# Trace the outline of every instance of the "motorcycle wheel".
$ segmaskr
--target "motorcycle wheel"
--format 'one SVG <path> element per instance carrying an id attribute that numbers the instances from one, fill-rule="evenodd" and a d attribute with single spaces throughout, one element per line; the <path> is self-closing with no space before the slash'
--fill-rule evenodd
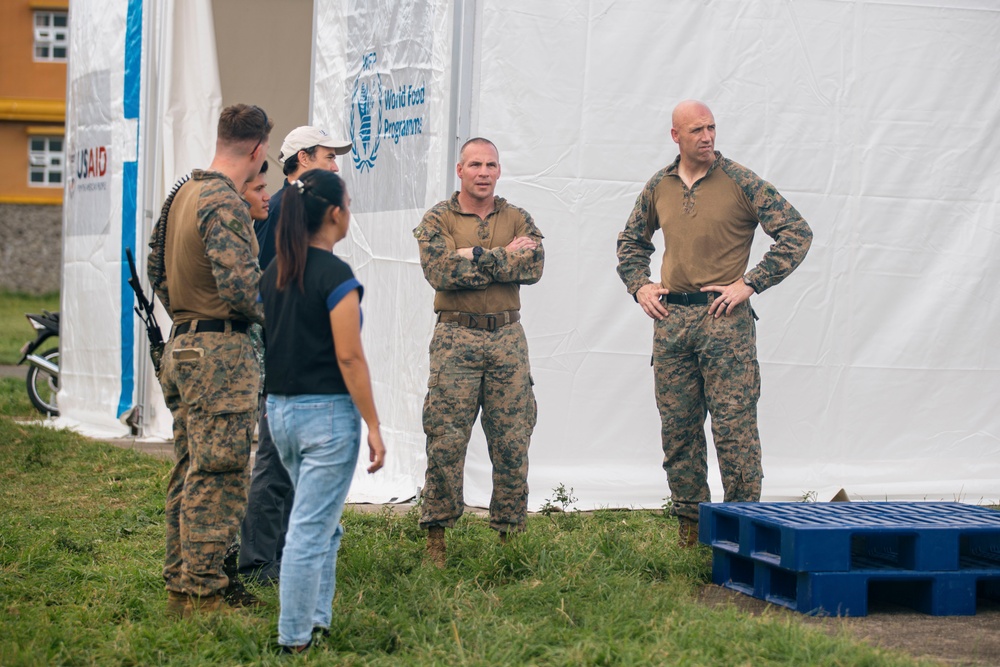
<path id="1" fill-rule="evenodd" d="M 58 416 L 59 412 L 56 401 L 56 397 L 59 389 L 57 377 L 32 365 L 27 372 L 26 380 L 28 396 L 35 408 L 40 412 L 48 416 Z M 58 367 L 59 355 L 59 348 L 53 348 L 43 352 L 40 356 Z"/>

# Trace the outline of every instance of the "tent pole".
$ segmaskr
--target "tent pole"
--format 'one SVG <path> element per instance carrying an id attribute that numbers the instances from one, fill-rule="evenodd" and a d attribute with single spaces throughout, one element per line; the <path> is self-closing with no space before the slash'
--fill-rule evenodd
<path id="1" fill-rule="evenodd" d="M 145 64 L 142 78 L 143 92 L 140 132 L 139 151 L 141 162 L 141 175 L 140 179 L 141 197 L 139 208 L 141 214 L 136 233 L 136 246 L 133 250 L 136 258 L 137 267 L 150 300 L 154 299 L 146 274 L 147 243 L 152 226 L 155 221 L 155 200 L 161 175 L 159 135 L 157 131 L 158 123 L 150 120 L 159 118 L 159 88 L 158 65 L 160 58 L 161 39 L 156 30 L 163 7 L 162 1 L 148 3 L 143 29 L 144 58 Z M 151 365 L 148 340 L 144 331 L 137 338 L 135 359 L 137 384 L 136 399 L 138 437 L 145 437 L 149 429 L 151 416 L 148 406 L 150 402 L 149 387 Z"/>
<path id="2" fill-rule="evenodd" d="M 454 4 L 451 93 L 449 121 L 449 143 L 445 168 L 449 194 L 457 189 L 455 165 L 458 161 L 458 153 L 462 144 L 471 137 L 473 84 L 474 78 L 474 53 L 476 45 L 476 28 L 479 9 L 477 0 L 461 0 Z"/>

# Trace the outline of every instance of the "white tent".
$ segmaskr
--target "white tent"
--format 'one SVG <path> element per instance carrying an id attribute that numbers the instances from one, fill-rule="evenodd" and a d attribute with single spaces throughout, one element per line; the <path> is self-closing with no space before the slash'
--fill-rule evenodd
<path id="1" fill-rule="evenodd" d="M 173 182 L 195 167 L 206 165 L 214 150 L 215 128 L 221 104 L 210 3 L 205 0 L 179 3 L 165 2 L 75 0 L 71 8 L 66 128 L 68 163 L 64 224 L 59 424 L 96 436 L 123 436 L 131 430 L 124 422 L 139 408 L 132 419 L 154 437 L 169 437 L 172 423 L 147 356 L 145 332 L 132 310 L 136 299 L 129 285 L 125 249 L 131 247 L 144 276 L 148 236 L 162 200 Z M 159 320 L 165 335 L 169 332 L 169 319 L 161 309 Z"/>
<path id="2" fill-rule="evenodd" d="M 666 495 L 650 364 L 651 326 L 615 276 L 615 240 L 644 181 L 677 154 L 668 134 L 671 108 L 682 98 L 701 98 L 713 108 L 719 128 L 717 148 L 774 183 L 814 227 L 815 243 L 803 266 L 785 282 L 755 299 L 763 389 L 759 411 L 765 470 L 764 497 L 774 501 L 847 489 L 853 499 L 955 499 L 973 502 L 1000 499 L 1000 426 L 991 395 L 1000 389 L 1000 358 L 987 333 L 1000 323 L 1000 304 L 991 294 L 1000 266 L 989 261 L 998 244 L 1000 200 L 1000 90 L 995 87 L 1000 14 L 991 0 L 805 0 L 793 3 L 760 0 L 461 2 L 438 0 L 315 0 L 312 114 L 315 123 L 350 135 L 356 145 L 344 171 L 354 200 L 354 230 L 340 249 L 366 286 L 364 336 L 390 452 L 385 471 L 356 477 L 352 500 L 409 499 L 422 483 L 424 461 L 420 414 L 426 383 L 433 292 L 423 280 L 411 231 L 427 208 L 451 193 L 457 145 L 470 136 L 487 136 L 499 146 L 504 171 L 498 192 L 531 212 L 547 238 L 543 281 L 521 291 L 540 413 L 531 451 L 530 504 L 537 508 L 560 483 L 573 488 L 581 506 L 661 506 Z M 151 221 L 128 213 L 117 176 L 130 173 L 116 152 L 138 157 L 138 190 L 144 194 L 192 166 L 207 163 L 210 151 L 158 180 L 147 173 L 167 149 L 152 111 L 135 122 L 113 92 L 106 116 L 111 140 L 110 212 L 88 227 L 80 204 L 67 204 L 61 409 L 76 424 L 108 427 L 133 401 L 143 405 L 148 433 L 167 431 L 147 419 L 157 407 L 148 387 L 125 397 L 125 376 L 149 377 L 139 333 L 132 323 L 133 343 L 111 331 L 130 301 L 120 287 L 120 220 L 135 220 L 136 239 L 143 239 Z M 83 66 L 71 61 L 70 143 L 91 130 L 80 114 L 95 89 L 76 83 L 93 70 L 111 69 L 111 91 L 123 90 L 115 65 Z M 490 493 L 489 461 L 478 428 L 467 461 L 466 500 L 484 506 Z M 202 96 L 186 108 L 181 97 L 173 107 L 185 130 L 213 115 Z M 156 109 L 165 109 L 164 67 L 142 69 L 161 80 Z M 758 260 L 770 239 L 759 236 L 751 262 Z M 141 209 L 158 207 L 159 197 L 140 196 Z M 89 56 L 74 40 L 77 63 Z"/>

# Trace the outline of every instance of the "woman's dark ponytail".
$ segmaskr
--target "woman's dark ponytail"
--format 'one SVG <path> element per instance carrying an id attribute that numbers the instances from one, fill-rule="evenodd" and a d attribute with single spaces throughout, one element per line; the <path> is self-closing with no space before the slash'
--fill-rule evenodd
<path id="1" fill-rule="evenodd" d="M 306 172 L 297 180 L 289 182 L 282 197 L 282 208 L 276 232 L 277 288 L 281 290 L 293 282 L 304 292 L 304 274 L 310 238 L 318 231 L 329 207 L 343 207 L 344 191 L 343 181 L 333 172 L 315 169 Z"/>

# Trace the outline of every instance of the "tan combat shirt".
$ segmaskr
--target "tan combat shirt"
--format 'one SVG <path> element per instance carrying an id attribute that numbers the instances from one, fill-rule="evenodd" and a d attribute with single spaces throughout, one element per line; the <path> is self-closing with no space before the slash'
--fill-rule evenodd
<path id="1" fill-rule="evenodd" d="M 654 248 L 651 241 L 657 229 L 662 231 L 665 246 L 660 276 L 662 286 L 674 293 L 695 292 L 708 285 L 729 285 L 741 279 L 746 269 L 755 230 L 758 224 L 775 242 L 756 267 L 745 276 L 757 293 L 779 282 L 794 270 L 805 256 L 811 244 L 812 232 L 797 210 L 770 184 L 751 171 L 716 152 L 716 159 L 708 172 L 689 189 L 678 175 L 679 159 L 653 176 L 640 194 L 624 230 L 618 237 L 619 274 L 631 295 L 650 280 L 649 262 Z"/>
<path id="2" fill-rule="evenodd" d="M 435 312 L 451 311 L 480 314 L 520 310 L 519 288 L 520 284 L 533 284 L 541 278 L 544 261 L 544 251 L 541 244 L 542 235 L 526 211 L 509 204 L 502 197 L 495 197 L 494 209 L 484 220 L 473 214 L 461 211 L 456 191 L 450 200 L 442 201 L 428 211 L 414 232 L 419 244 L 421 263 L 426 279 L 436 291 L 434 304 Z M 508 254 L 504 247 L 519 236 L 529 236 L 538 243 L 537 248 Z M 457 254 L 457 248 L 484 247 L 484 253 L 476 263 Z"/>

